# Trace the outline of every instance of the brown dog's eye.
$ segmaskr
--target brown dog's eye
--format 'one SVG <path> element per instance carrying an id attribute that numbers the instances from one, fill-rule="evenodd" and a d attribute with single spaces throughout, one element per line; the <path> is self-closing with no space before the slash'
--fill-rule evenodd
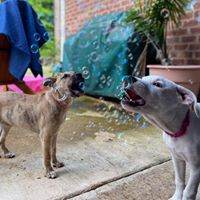
<path id="1" fill-rule="evenodd" d="M 62 78 L 60 79 L 67 78 L 69 77 L 69 74 L 64 74 Z"/>
<path id="2" fill-rule="evenodd" d="M 162 88 L 163 87 L 161 83 L 159 82 L 154 82 L 153 85 L 157 87 Z"/>

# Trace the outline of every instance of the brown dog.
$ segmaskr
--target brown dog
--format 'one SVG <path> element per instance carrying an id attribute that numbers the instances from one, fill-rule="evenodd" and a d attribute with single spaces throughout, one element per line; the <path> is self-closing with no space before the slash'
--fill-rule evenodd
<path id="1" fill-rule="evenodd" d="M 56 142 L 58 130 L 60 126 L 66 118 L 66 112 L 68 108 L 74 97 L 78 97 L 84 93 L 80 85 L 84 83 L 84 79 L 81 74 L 70 72 L 68 73 L 64 73 L 56 79 L 57 78 L 49 78 L 44 81 L 43 85 L 51 88 L 43 93 L 39 93 L 35 95 L 19 94 L 12 92 L 6 92 L 0 93 L 0 144 L 6 158 L 11 158 L 15 157 L 15 154 L 10 152 L 5 145 L 6 136 L 9 130 L 12 126 L 16 126 L 31 130 L 35 132 L 38 132 L 41 140 L 44 160 L 45 176 L 49 178 L 56 178 L 56 173 L 53 169 L 53 167 L 58 168 L 65 166 L 63 163 L 58 161 L 56 157 Z"/>

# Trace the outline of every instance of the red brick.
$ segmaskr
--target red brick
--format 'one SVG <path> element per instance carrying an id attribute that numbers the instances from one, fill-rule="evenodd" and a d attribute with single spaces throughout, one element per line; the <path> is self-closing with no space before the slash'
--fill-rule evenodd
<path id="1" fill-rule="evenodd" d="M 191 34 L 200 34 L 200 27 L 195 27 L 197 28 L 191 28 L 190 30 Z"/>
<path id="2" fill-rule="evenodd" d="M 200 2 L 197 2 L 194 7 L 196 9 L 200 9 Z"/>
<path id="3" fill-rule="evenodd" d="M 183 26 L 186 27 L 191 27 L 199 25 L 197 24 L 199 23 L 195 20 L 194 19 L 190 20 L 188 22 L 188 20 L 183 22 Z"/>
<path id="4" fill-rule="evenodd" d="M 172 51 L 168 53 L 170 54 L 169 55 L 174 58 L 177 57 L 178 53 L 176 51 Z"/>
<path id="5" fill-rule="evenodd" d="M 182 41 L 181 39 L 182 43 L 189 43 L 197 41 L 196 40 L 196 36 L 186 36 L 182 37 Z"/>
<path id="6" fill-rule="evenodd" d="M 195 55 L 195 57 L 200 58 L 200 52 L 196 52 Z"/>
<path id="7" fill-rule="evenodd" d="M 180 37 L 168 37 L 167 39 L 167 43 L 179 43 L 180 41 Z"/>
<path id="8" fill-rule="evenodd" d="M 193 19 L 193 13 L 191 12 L 187 12 L 187 14 L 182 17 L 183 20 L 187 19 L 185 20 Z"/>
<path id="9" fill-rule="evenodd" d="M 172 62 L 173 65 L 184 65 L 185 64 L 185 60 L 183 59 L 173 59 Z"/>
<path id="10" fill-rule="evenodd" d="M 200 50 L 200 44 L 193 44 L 189 45 L 189 50 L 193 51 Z"/>
<path id="11" fill-rule="evenodd" d="M 178 29 L 176 30 L 172 30 L 168 32 L 169 37 L 170 36 L 174 36 L 187 35 L 188 31 L 187 29 Z"/>
<path id="12" fill-rule="evenodd" d="M 191 60 L 187 60 L 187 64 L 190 65 L 199 65 L 200 63 L 200 59 L 193 59 Z"/>
<path id="13" fill-rule="evenodd" d="M 194 55 L 194 52 L 184 52 L 186 51 L 182 52 L 183 51 L 179 52 L 179 56 L 184 58 L 188 58 L 192 59 Z"/>
<path id="14" fill-rule="evenodd" d="M 188 45 L 186 44 L 176 44 L 174 47 L 175 50 L 186 50 L 188 47 Z"/>

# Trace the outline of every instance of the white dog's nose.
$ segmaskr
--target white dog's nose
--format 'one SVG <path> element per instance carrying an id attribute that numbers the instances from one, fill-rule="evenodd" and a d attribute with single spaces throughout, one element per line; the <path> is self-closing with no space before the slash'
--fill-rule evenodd
<path id="1" fill-rule="evenodd" d="M 135 77 L 131 76 L 126 76 L 123 81 L 123 85 L 124 89 L 127 89 L 131 87 L 133 83 L 137 81 L 137 79 Z"/>
<path id="2" fill-rule="evenodd" d="M 123 81 L 125 86 L 129 84 L 131 84 L 137 81 L 137 79 L 133 76 L 126 76 Z"/>
<path id="3" fill-rule="evenodd" d="M 131 76 L 132 80 L 132 84 L 133 83 L 137 81 L 137 78 L 133 76 Z"/>

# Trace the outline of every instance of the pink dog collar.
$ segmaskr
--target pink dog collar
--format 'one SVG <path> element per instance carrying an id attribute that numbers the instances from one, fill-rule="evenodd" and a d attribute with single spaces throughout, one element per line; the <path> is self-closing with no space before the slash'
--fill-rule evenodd
<path id="1" fill-rule="evenodd" d="M 187 115 L 186 113 L 185 119 L 184 119 L 181 127 L 179 131 L 175 133 L 171 134 L 173 133 L 169 133 L 165 131 L 165 133 L 174 138 L 176 138 L 180 137 L 184 135 L 186 131 L 188 126 L 189 126 L 190 122 L 189 117 L 189 113 L 190 113 L 188 109 Z"/>

